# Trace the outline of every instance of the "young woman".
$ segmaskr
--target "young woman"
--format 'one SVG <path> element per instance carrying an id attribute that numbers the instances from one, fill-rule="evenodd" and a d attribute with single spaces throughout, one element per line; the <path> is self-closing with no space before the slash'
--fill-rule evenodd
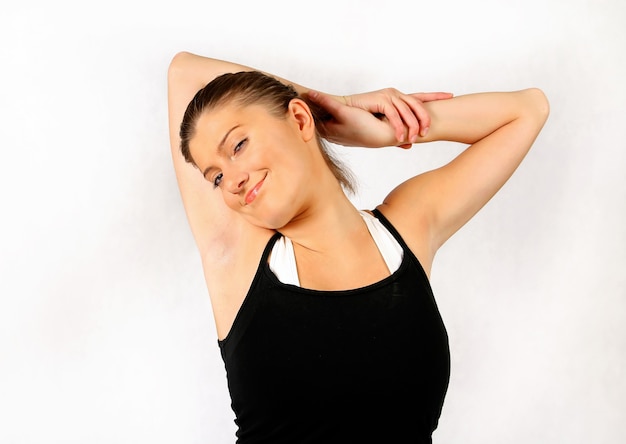
<path id="1" fill-rule="evenodd" d="M 168 73 L 172 157 L 189 222 L 201 255 L 238 428 L 239 443 L 296 443 L 429 442 L 438 421 L 449 378 L 448 338 L 427 281 L 437 249 L 484 205 L 509 178 L 526 154 L 548 117 L 548 101 L 539 89 L 452 97 L 444 93 L 406 95 L 392 89 L 346 97 L 331 96 L 289 83 L 238 65 L 181 52 L 173 59 Z M 374 147 L 395 145 L 407 148 L 414 143 L 443 140 L 467 143 L 469 147 L 449 164 L 415 177 L 397 186 L 374 211 L 357 211 L 343 191 L 351 188 L 349 177 L 325 150 L 320 136 L 339 144 Z"/>

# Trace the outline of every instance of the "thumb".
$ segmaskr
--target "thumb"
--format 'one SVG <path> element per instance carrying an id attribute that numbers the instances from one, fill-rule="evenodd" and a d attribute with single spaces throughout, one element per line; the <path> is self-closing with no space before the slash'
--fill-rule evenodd
<path id="1" fill-rule="evenodd" d="M 334 96 L 324 93 L 318 91 L 310 90 L 307 94 L 308 98 L 315 104 L 322 108 L 334 118 L 337 119 L 342 107 L 346 105 L 343 104 Z"/>

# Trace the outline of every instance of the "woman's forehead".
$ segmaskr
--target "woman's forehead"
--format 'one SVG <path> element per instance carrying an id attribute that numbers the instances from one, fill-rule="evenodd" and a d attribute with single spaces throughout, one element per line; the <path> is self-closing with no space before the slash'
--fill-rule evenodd
<path id="1" fill-rule="evenodd" d="M 273 119 L 267 109 L 261 105 L 254 104 L 250 105 L 243 105 L 235 103 L 230 103 L 213 109 L 205 111 L 197 118 L 194 135 L 190 140 L 189 146 L 192 156 L 198 164 L 200 157 L 208 156 L 213 157 L 220 154 L 220 150 L 231 134 L 236 134 L 238 129 L 244 129 L 256 125 L 265 127 L 269 124 L 268 120 Z"/>
<path id="2" fill-rule="evenodd" d="M 203 112 L 197 120 L 193 137 L 190 145 L 196 143 L 205 147 L 212 146 L 216 147 L 233 126 L 240 125 L 247 120 L 247 111 L 243 108 L 229 105 Z"/>

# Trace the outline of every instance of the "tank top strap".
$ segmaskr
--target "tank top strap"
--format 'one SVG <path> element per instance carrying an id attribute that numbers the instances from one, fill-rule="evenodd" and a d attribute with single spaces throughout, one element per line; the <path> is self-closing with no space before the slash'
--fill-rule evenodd
<path id="1" fill-rule="evenodd" d="M 293 244 L 289 238 L 283 236 L 275 242 L 271 250 L 271 255 L 269 258 L 269 265 L 270 269 L 278 278 L 282 283 L 300 286 Z"/>
<path id="2" fill-rule="evenodd" d="M 405 257 L 409 259 L 419 271 L 422 279 L 429 290 L 431 296 L 432 298 L 432 289 L 430 286 L 430 280 L 420 261 L 410 248 L 408 246 L 400 234 L 388 219 L 378 209 L 374 209 L 372 213 L 393 236 L 402 247 Z"/>
<path id="3" fill-rule="evenodd" d="M 381 222 L 380 220 L 368 212 L 364 211 L 359 211 L 367 227 L 369 232 L 386 264 L 389 271 L 392 274 L 399 268 L 402 262 L 404 254 L 403 248 L 395 238 Z"/>
<path id="4" fill-rule="evenodd" d="M 406 254 L 410 254 L 410 255 L 414 256 L 402 237 L 399 233 L 391 223 L 378 209 L 373 209 L 372 213 L 382 224 L 392 235 L 395 239 L 400 245 Z"/>
<path id="5" fill-rule="evenodd" d="M 225 346 L 228 342 L 230 349 L 233 349 L 235 345 L 239 340 L 251 318 L 254 316 L 259 297 L 262 295 L 262 291 L 257 291 L 267 285 L 264 281 L 265 272 L 264 271 L 273 248 L 277 241 L 283 235 L 277 231 L 268 241 L 264 249 L 254 277 L 242 304 L 237 313 L 229 332 L 224 339 L 217 341 L 224 358 L 226 351 Z"/>
<path id="6" fill-rule="evenodd" d="M 267 264 L 275 244 L 283 235 L 279 232 L 275 232 L 272 236 L 268 241 L 263 251 L 260 262 L 260 270 L 262 265 Z"/>

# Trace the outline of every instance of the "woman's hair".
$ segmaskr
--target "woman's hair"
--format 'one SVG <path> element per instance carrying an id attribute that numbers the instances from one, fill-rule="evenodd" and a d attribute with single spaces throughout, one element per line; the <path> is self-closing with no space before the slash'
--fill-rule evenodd
<path id="1" fill-rule="evenodd" d="M 233 102 L 243 106 L 247 105 L 258 104 L 264 105 L 270 114 L 278 118 L 284 118 L 287 113 L 290 101 L 295 98 L 300 98 L 293 86 L 284 84 L 274 78 L 257 71 L 245 71 L 247 72 L 229 73 L 219 76 L 198 91 L 187 107 L 180 128 L 181 152 L 187 162 L 196 165 L 191 155 L 189 146 L 190 140 L 194 137 L 197 121 L 202 113 Z M 345 190 L 351 192 L 355 191 L 352 174 L 334 155 L 316 130 L 316 138 L 323 158 L 333 174 Z M 316 124 L 326 117 L 320 108 L 307 102 L 310 108 Z"/>

